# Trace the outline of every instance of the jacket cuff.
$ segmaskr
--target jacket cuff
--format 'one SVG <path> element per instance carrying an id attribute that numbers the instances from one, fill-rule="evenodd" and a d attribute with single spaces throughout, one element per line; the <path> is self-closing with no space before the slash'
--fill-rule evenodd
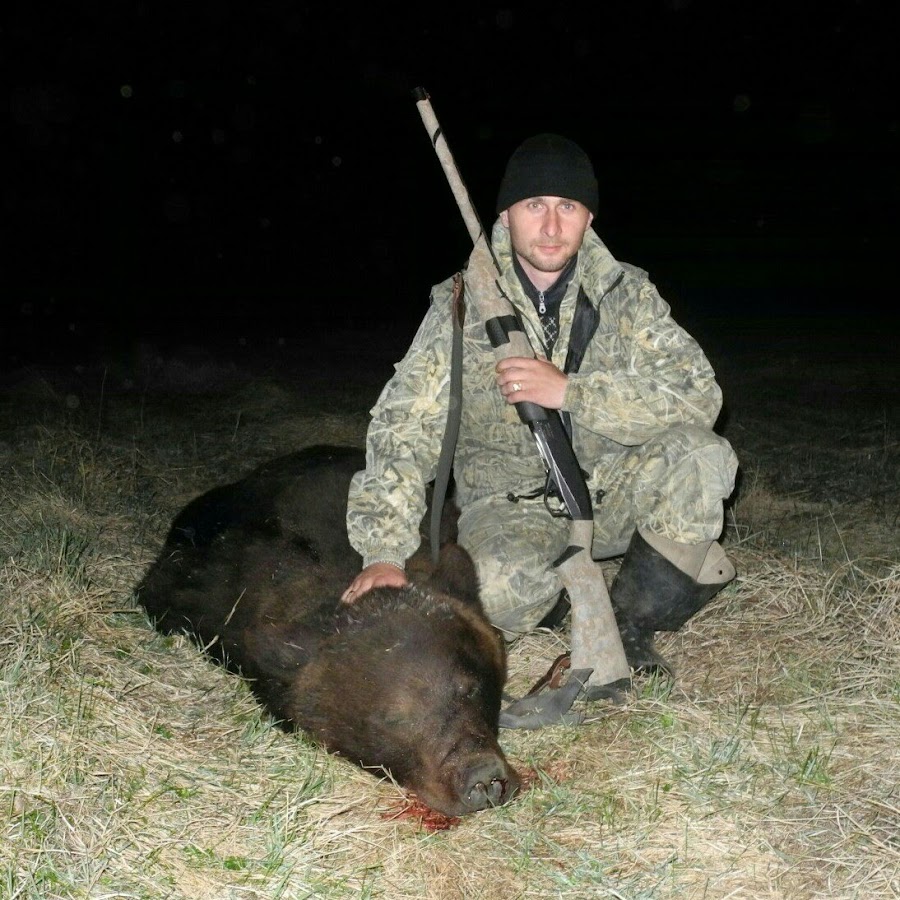
<path id="1" fill-rule="evenodd" d="M 563 399 L 561 410 L 575 416 L 579 415 L 583 411 L 585 402 L 585 379 L 569 374 L 567 380 L 566 388 Z"/>
<path id="2" fill-rule="evenodd" d="M 367 555 L 363 557 L 363 568 L 367 568 L 371 565 L 378 563 L 385 563 L 393 566 L 405 572 L 405 561 L 383 554 L 369 556 Z"/>

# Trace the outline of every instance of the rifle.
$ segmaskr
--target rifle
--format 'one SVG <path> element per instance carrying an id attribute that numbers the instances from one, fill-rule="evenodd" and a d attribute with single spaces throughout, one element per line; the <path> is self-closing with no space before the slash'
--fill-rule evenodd
<path id="1" fill-rule="evenodd" d="M 514 404 L 520 419 L 530 427 L 547 475 L 555 486 L 572 524 L 568 548 L 553 564 L 570 596 L 572 612 L 569 683 L 581 679 L 587 699 L 606 697 L 619 700 L 619 689 L 631 676 L 602 569 L 591 557 L 593 518 L 590 494 L 559 412 L 525 401 Z M 427 92 L 420 86 L 413 91 L 419 112 L 475 247 L 466 270 L 466 281 L 475 287 L 474 298 L 497 359 L 512 357 L 536 357 L 515 309 L 500 285 L 501 269 L 435 115 Z M 548 715 L 560 717 L 568 708 L 545 711 L 539 696 L 528 696 L 506 709 L 508 722 L 535 713 L 544 725 Z M 568 706 L 582 692 L 569 690 Z"/>

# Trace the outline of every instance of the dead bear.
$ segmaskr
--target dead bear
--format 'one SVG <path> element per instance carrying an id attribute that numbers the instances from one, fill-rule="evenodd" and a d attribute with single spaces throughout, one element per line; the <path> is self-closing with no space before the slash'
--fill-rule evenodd
<path id="1" fill-rule="evenodd" d="M 189 503 L 173 522 L 162 551 L 137 588 L 137 597 L 160 632 L 187 632 L 217 661 L 248 679 L 259 701 L 287 728 L 302 728 L 328 749 L 366 768 L 384 769 L 431 808 L 452 817 L 508 802 L 518 791 L 519 779 L 497 742 L 501 696 L 506 674 L 505 643 L 482 611 L 474 565 L 459 545 L 445 544 L 437 567 L 405 589 L 375 589 L 348 607 L 337 599 L 361 565 L 345 534 L 345 504 L 351 475 L 365 464 L 362 450 L 316 445 L 265 464 L 238 482 L 213 489 Z M 423 553 L 410 572 L 430 569 Z"/>

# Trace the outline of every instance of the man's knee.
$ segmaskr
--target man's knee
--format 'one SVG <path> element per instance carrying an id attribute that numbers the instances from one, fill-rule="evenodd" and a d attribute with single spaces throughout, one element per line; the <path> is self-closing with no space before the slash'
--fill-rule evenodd
<path id="1" fill-rule="evenodd" d="M 528 555 L 524 554 L 518 558 L 508 556 L 502 559 L 492 556 L 488 558 L 474 558 L 479 577 L 482 603 L 489 620 L 504 633 L 507 640 L 512 640 L 533 630 L 553 607 L 562 587 L 549 561 L 536 559 L 533 550 Z"/>
<path id="2" fill-rule="evenodd" d="M 644 447 L 645 461 L 635 485 L 635 504 L 639 511 L 636 524 L 644 524 L 674 540 L 695 541 L 718 537 L 722 526 L 723 503 L 733 492 L 737 468 L 737 459 L 728 441 L 705 428 L 683 426 L 669 430 Z"/>
<path id="3" fill-rule="evenodd" d="M 482 602 L 489 619 L 510 639 L 533 630 L 554 604 L 562 588 L 551 562 L 565 549 L 568 530 L 565 524 L 549 516 L 538 502 L 514 504 L 501 497 L 463 511 L 459 521 L 459 540 L 472 557 L 478 573 Z"/>
<path id="4" fill-rule="evenodd" d="M 607 490 L 595 512 L 595 527 L 592 551 L 595 558 L 605 558 L 623 553 L 636 527 L 644 526 L 672 540 L 689 543 L 718 539 L 723 527 L 724 501 L 732 494 L 737 468 L 737 459 L 728 441 L 706 428 L 683 425 L 665 430 L 641 445 L 630 448 L 613 462 L 607 461 L 594 472 L 594 480 L 598 486 Z"/>
<path id="5" fill-rule="evenodd" d="M 669 465 L 676 465 L 705 459 L 724 473 L 729 473 L 732 481 L 737 467 L 737 460 L 729 442 L 725 438 L 706 428 L 692 425 L 682 425 L 665 430 L 645 444 L 645 452 L 648 458 L 660 460 Z"/>

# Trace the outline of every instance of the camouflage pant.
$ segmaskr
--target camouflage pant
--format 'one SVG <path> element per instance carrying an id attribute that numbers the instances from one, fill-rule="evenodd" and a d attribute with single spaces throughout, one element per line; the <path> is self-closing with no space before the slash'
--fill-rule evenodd
<path id="1" fill-rule="evenodd" d="M 692 544 L 719 538 L 723 528 L 723 502 L 733 490 L 738 461 L 727 441 L 709 430 L 692 426 L 683 426 L 669 430 L 639 446 L 625 448 L 594 463 L 588 482 L 593 494 L 600 487 L 606 492 L 599 504 L 595 504 L 592 555 L 599 559 L 623 554 L 635 528 L 641 526 L 677 542 Z M 513 503 L 504 496 L 483 498 L 460 512 L 459 541 L 473 556 L 481 583 L 482 598 L 489 618 L 511 638 L 534 628 L 554 604 L 562 586 L 552 564 L 569 543 L 570 520 L 551 517 L 541 498 Z"/>

